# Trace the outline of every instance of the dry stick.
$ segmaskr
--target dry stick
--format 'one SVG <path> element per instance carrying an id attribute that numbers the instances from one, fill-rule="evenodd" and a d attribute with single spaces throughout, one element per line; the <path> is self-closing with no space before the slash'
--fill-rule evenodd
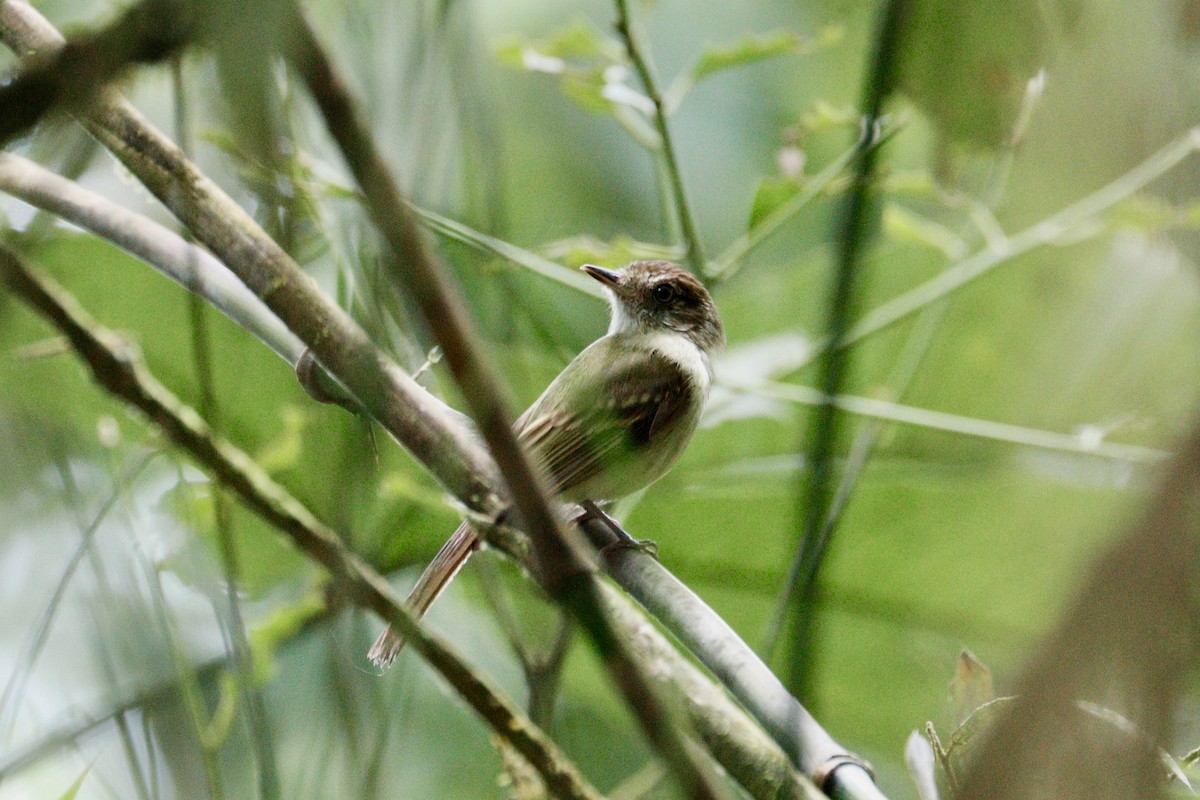
<path id="1" fill-rule="evenodd" d="M 306 311 L 304 289 L 311 284 L 291 260 L 232 199 L 200 172 L 117 91 L 102 88 L 85 124 L 182 221 L 248 285 L 273 287 L 276 281 L 292 286 L 287 309 L 280 302 L 278 293 L 268 291 L 264 300 L 285 322 L 296 315 L 303 330 L 334 341 L 323 348 L 322 359 L 347 387 L 358 389 L 351 367 L 361 365 L 388 373 L 379 380 L 401 386 L 369 412 L 433 473 L 450 492 L 465 501 L 480 500 L 476 513 L 484 518 L 497 496 L 491 493 L 492 461 L 462 428 L 460 416 L 420 387 L 374 350 L 355 324 L 317 292 L 314 311 Z M 712 748 L 724 767 L 751 790 L 755 762 L 774 747 L 709 680 L 693 681 L 687 709 L 705 740 L 723 737 L 723 749 Z M 56 51 L 65 42 L 59 31 L 24 0 L 0 0 L 0 37 L 19 54 Z M 505 526 L 483 530 L 488 542 L 520 561 L 525 561 L 525 540 Z M 710 663 L 727 655 L 735 666 L 755 654 L 730 630 L 727 638 L 706 660 Z M 813 737 L 785 732 L 775 738 L 788 750 L 787 758 L 775 747 L 785 771 L 788 759 L 800 759 Z M 669 664 L 667 674 L 689 676 L 694 667 L 663 641 L 659 663 Z M 765 697 L 752 691 L 739 697 L 759 720 L 772 719 L 778 707 L 769 703 L 756 707 L 749 704 Z M 626 612 L 633 611 L 626 598 L 605 585 L 608 603 Z M 642 618 L 636 623 L 641 639 L 661 640 L 660 634 Z M 764 666 L 766 684 L 765 698 L 769 701 L 778 682 Z M 832 740 L 808 717 L 818 742 Z M 702 620 L 721 620 L 701 603 Z M 877 797 L 879 792 L 869 785 L 860 797 Z M 651 588 L 625 585 L 636 596 Z M 338 359 L 339 352 L 354 351 L 355 357 Z M 489 492 L 482 497 L 471 494 L 478 486 Z M 272 278 L 279 271 L 287 277 Z"/>
<path id="2" fill-rule="evenodd" d="M 386 580 L 344 547 L 337 535 L 326 527 L 282 487 L 274 482 L 249 456 L 214 434 L 202 418 L 164 387 L 147 370 L 127 343 L 95 322 L 69 295 L 47 278 L 36 274 L 7 248 L 0 248 L 0 275 L 6 285 L 57 327 L 69 340 L 104 388 L 139 409 L 174 442 L 189 452 L 269 524 L 287 534 L 295 544 L 326 567 L 350 597 L 398 627 L 412 645 L 502 737 L 530 761 L 558 796 L 596 800 L 600 797 L 542 730 L 535 726 L 483 676 L 475 672 L 443 640 L 425 631 Z"/>
<path id="3" fill-rule="evenodd" d="M 673 769 L 688 797 L 721 798 L 727 793 L 709 763 L 693 749 L 667 704 L 646 678 L 644 670 L 624 643 L 604 608 L 597 578 L 588 564 L 581 546 L 551 507 L 545 485 L 520 446 L 513 429 L 507 394 L 496 369 L 484 359 L 461 299 L 445 276 L 446 269 L 425 250 L 414 214 L 396 185 L 351 97 L 305 21 L 298 14 L 290 59 L 304 80 L 366 198 L 367 209 L 392 249 L 392 275 L 413 297 L 444 352 L 444 356 L 504 476 L 524 528 L 530 535 L 540 580 L 551 597 L 569 609 L 583 627 L 642 726 L 645 735 Z"/>

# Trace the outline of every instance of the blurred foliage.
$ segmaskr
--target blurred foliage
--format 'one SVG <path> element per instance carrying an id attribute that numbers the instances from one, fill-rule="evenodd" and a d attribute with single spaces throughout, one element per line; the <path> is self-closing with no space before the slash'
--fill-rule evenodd
<path id="1" fill-rule="evenodd" d="M 815 712 L 836 738 L 874 763 L 889 797 L 914 797 L 902 760 L 906 736 L 929 720 L 952 731 L 963 719 L 947 702 L 947 682 L 964 647 L 979 655 L 1001 696 L 1100 545 L 1137 511 L 1155 466 L 1087 448 L 1110 440 L 1170 451 L 1200 400 L 1200 293 L 1196 284 L 1197 158 L 1046 245 L 1004 263 L 950 296 L 908 388 L 887 381 L 916 324 L 911 317 L 857 344 L 848 392 L 957 416 L 1079 436 L 1075 453 L 1036 448 L 919 425 L 887 424 L 839 524 L 825 572 Z M 0 798 L 140 796 L 202 796 L 210 790 L 191 725 L 173 692 L 175 647 L 199 672 L 207 714 L 217 710 L 230 635 L 207 477 L 171 450 L 128 478 L 129 465 L 164 446 L 152 428 L 101 393 L 46 326 L 6 295 L 0 311 L 0 573 L 0 685 L 26 685 L 0 702 L 0 771 L 30 747 L 40 757 L 0 783 Z M 905 64 L 882 150 L 877 227 L 865 262 L 861 314 L 1114 180 L 1200 120 L 1196 4 L 1179 0 L 968 3 L 923 0 L 908 23 Z M 567 266 L 679 252 L 661 206 L 645 96 L 629 68 L 607 3 L 328 1 L 309 4 L 316 27 L 367 108 L 376 135 L 415 203 Z M 821 338 L 833 223 L 846 180 L 834 166 L 860 133 L 855 109 L 876 6 L 831 0 L 695 5 L 662 0 L 634 8 L 669 102 L 671 131 L 708 253 L 720 254 L 744 236 L 763 236 L 713 287 L 732 345 L 717 374 L 809 385 L 812 344 Z M 367 671 L 363 656 L 380 623 L 328 601 L 321 572 L 240 508 L 232 517 L 244 584 L 240 587 L 287 797 L 501 797 L 525 788 L 523 775 L 469 712 L 410 652 L 383 678 Z M 380 281 L 380 246 L 301 88 L 250 39 L 183 58 L 184 102 L 196 159 L 409 369 L 420 367 L 432 344 L 401 297 Z M 658 541 L 661 558 L 753 645 L 760 641 L 795 546 L 808 410 L 800 404 L 726 389 L 679 466 L 627 510 L 629 530 Z M 405 588 L 458 520 L 433 480 L 387 438 L 336 407 L 313 405 L 285 364 L 224 318 L 208 314 L 222 431 Z M 33 263 L 55 275 L 103 324 L 127 334 L 162 381 L 194 404 L 200 397 L 186 295 L 113 246 L 5 200 L 8 234 Z M 456 241 L 439 241 L 519 398 L 529 402 L 573 354 L 606 328 L 604 306 L 567 285 Z M 571 647 L 551 731 L 594 783 L 606 792 L 641 770 L 649 751 L 589 650 Z M 482 581 L 496 579 L 524 636 L 536 641 L 551 629 L 545 603 L 509 563 L 467 568 L 429 620 L 518 699 L 527 696 L 521 671 Z M 157 219 L 167 218 L 106 154 L 95 154 L 60 120 L 16 144 L 21 152 Z M 228 797 L 252 797 L 255 769 L 244 712 L 239 712 L 216 751 Z M 134 103 L 170 133 L 177 114 L 169 67 L 141 69 L 123 82 Z M 46 0 L 40 11 L 69 31 L 111 19 L 112 3 Z M 86 529 L 115 494 L 54 615 L 44 647 L 35 648 L 38 626 Z M 144 694 L 151 699 L 67 748 L 40 743 Z M 1180 755 L 1200 739 L 1192 712 L 1166 750 Z M 437 365 L 421 380 L 454 403 L 449 377 Z M 758 225 L 797 197 L 805 201 L 767 236 Z M 1044 69 L 1044 92 L 1030 100 L 1027 82 Z M 1013 147 L 1013 128 L 1027 110 L 1025 136 Z"/>

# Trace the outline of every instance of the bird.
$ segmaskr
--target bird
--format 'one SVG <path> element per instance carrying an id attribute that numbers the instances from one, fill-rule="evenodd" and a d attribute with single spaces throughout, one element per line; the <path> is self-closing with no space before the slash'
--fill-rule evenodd
<path id="1" fill-rule="evenodd" d="M 716 307 L 707 289 L 694 275 L 670 261 L 642 259 L 615 270 L 585 263 L 580 269 L 603 285 L 611 310 L 608 331 L 571 360 L 513 425 L 518 438 L 553 491 L 566 503 L 604 504 L 641 490 L 665 475 L 680 457 L 696 429 L 713 381 L 711 357 L 725 345 L 725 332 Z M 410 593 L 405 605 L 418 617 L 423 616 L 481 543 L 465 521 L 435 556 Z M 389 625 L 368 651 L 368 660 L 380 667 L 390 666 L 404 645 L 404 637 Z"/>

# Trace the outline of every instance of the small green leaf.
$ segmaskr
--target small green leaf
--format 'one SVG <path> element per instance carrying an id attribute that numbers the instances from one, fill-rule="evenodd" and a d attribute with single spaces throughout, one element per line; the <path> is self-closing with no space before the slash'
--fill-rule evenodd
<path id="1" fill-rule="evenodd" d="M 277 668 L 275 654 L 281 645 L 293 638 L 306 622 L 325 610 L 325 595 L 322 587 L 315 587 L 297 600 L 274 611 L 250 633 L 249 638 L 253 676 L 257 685 L 265 685 L 273 678 Z"/>
<path id="2" fill-rule="evenodd" d="M 503 42 L 497 49 L 497 56 L 510 66 L 533 71 L 553 71 L 543 68 L 555 61 L 562 62 L 565 69 L 566 62 L 586 63 L 599 61 L 612 62 L 619 57 L 613 43 L 600 36 L 591 24 L 583 20 L 577 20 L 536 41 L 514 39 Z"/>
<path id="3" fill-rule="evenodd" d="M 759 223 L 776 209 L 785 203 L 800 191 L 800 184 L 793 180 L 775 177 L 768 177 L 761 180 L 757 189 L 752 204 L 747 229 L 752 231 Z"/>
<path id="4" fill-rule="evenodd" d="M 842 32 L 841 27 L 831 26 L 824 29 L 818 38 L 805 37 L 789 31 L 778 31 L 756 36 L 750 36 L 723 46 L 709 47 L 704 50 L 698 62 L 691 70 L 693 80 L 698 81 L 718 71 L 744 66 L 763 60 L 783 55 L 804 53 L 832 43 L 841 38 Z"/>
<path id="5" fill-rule="evenodd" d="M 861 121 L 860 115 L 851 107 L 837 107 L 824 100 L 818 100 L 812 109 L 804 114 L 801 123 L 805 131 L 810 134 L 830 130 L 838 130 L 848 128 L 858 128 Z"/>

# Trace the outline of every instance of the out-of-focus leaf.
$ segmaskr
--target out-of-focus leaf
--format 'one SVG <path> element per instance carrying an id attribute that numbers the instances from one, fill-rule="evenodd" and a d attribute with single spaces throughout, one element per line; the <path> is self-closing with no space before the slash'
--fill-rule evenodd
<path id="1" fill-rule="evenodd" d="M 797 194 L 800 190 L 800 184 L 796 181 L 784 178 L 770 177 L 761 179 L 752 202 L 747 228 L 752 231 L 757 224 Z"/>
<path id="2" fill-rule="evenodd" d="M 612 61 L 619 51 L 615 48 L 615 44 L 602 37 L 591 24 L 583 20 L 575 20 L 544 38 L 534 41 L 510 39 L 502 43 L 496 50 L 497 56 L 504 62 L 512 66 L 533 71 L 551 71 L 547 68 L 555 61 L 564 62 L 571 60 L 579 62 L 588 62 L 596 60 Z"/>
<path id="3" fill-rule="evenodd" d="M 949 686 L 951 703 L 955 718 L 959 724 L 963 723 L 976 709 L 995 699 L 994 686 L 991 671 L 984 663 L 980 661 L 968 650 L 962 650 L 956 663 L 955 672 Z"/>
<path id="4" fill-rule="evenodd" d="M 304 409 L 294 406 L 287 406 L 279 412 L 283 425 L 275 437 L 260 448 L 256 455 L 256 461 L 265 471 L 273 473 L 292 468 L 297 465 L 301 457 L 304 444 L 304 436 L 309 416 Z"/>
<path id="5" fill-rule="evenodd" d="M 807 133 L 816 133 L 831 130 L 839 130 L 860 125 L 861 117 L 854 108 L 847 106 L 838 107 L 823 99 L 818 99 L 810 110 L 805 113 L 801 120 L 801 125 Z"/>
<path id="6" fill-rule="evenodd" d="M 572 265 L 589 263 L 605 266 L 619 267 L 633 260 L 653 259 L 678 260 L 683 256 L 678 247 L 639 241 L 626 235 L 618 235 L 607 241 L 588 235 L 580 235 L 551 242 L 539 249 L 549 259 Z"/>
<path id="7" fill-rule="evenodd" d="M 730 44 L 705 48 L 696 64 L 690 71 L 693 80 L 698 81 L 714 73 L 727 69 L 748 65 L 762 60 L 784 55 L 810 52 L 818 48 L 834 44 L 841 40 L 844 32 L 840 25 L 825 27 L 817 37 L 806 37 L 790 31 L 778 31 L 743 38 Z"/>
<path id="8" fill-rule="evenodd" d="M 947 228 L 925 217 L 919 215 L 902 205 L 894 203 L 887 203 L 883 210 L 882 221 L 883 232 L 888 238 L 901 243 L 936 249 L 952 260 L 964 257 L 968 251 L 967 243 Z"/>
<path id="9" fill-rule="evenodd" d="M 423 482 L 417 479 L 409 472 L 393 471 L 386 474 L 381 480 L 378 494 L 380 499 L 390 501 L 402 499 L 427 508 L 442 510 L 448 506 L 448 502 L 445 496 L 430 486 L 428 479 Z"/>
<path id="10" fill-rule="evenodd" d="M 794 332 L 786 332 L 764 337 L 731 348 L 715 360 L 714 367 L 718 380 L 705 411 L 703 425 L 710 427 L 732 420 L 757 418 L 790 419 L 794 411 L 788 402 L 754 393 L 739 391 L 730 387 L 753 386 L 760 382 L 791 373 L 811 356 L 812 342 L 808 337 Z"/>

